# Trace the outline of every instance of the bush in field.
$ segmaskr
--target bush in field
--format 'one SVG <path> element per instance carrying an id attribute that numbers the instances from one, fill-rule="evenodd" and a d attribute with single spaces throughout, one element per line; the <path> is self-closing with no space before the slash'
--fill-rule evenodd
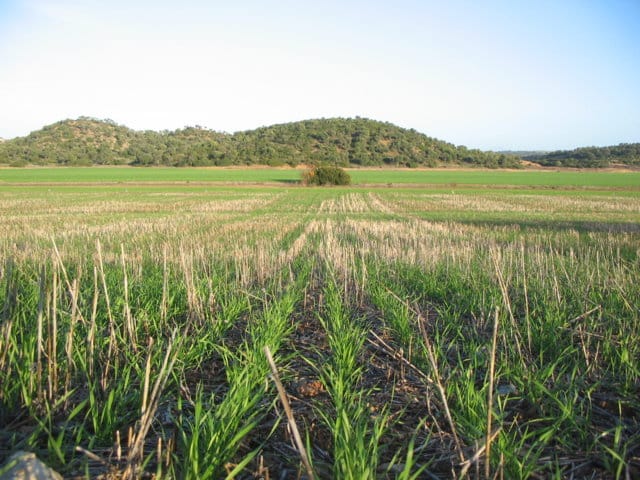
<path id="1" fill-rule="evenodd" d="M 316 166 L 309 170 L 303 173 L 302 179 L 302 183 L 306 185 L 351 185 L 351 177 L 345 170 L 339 167 L 323 165 L 325 166 Z"/>

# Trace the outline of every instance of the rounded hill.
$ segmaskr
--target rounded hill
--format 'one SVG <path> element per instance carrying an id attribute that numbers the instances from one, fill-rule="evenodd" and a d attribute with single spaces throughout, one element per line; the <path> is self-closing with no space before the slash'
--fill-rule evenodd
<path id="1" fill-rule="evenodd" d="M 356 166 L 431 167 L 452 164 L 463 164 L 496 167 L 517 166 L 519 162 L 514 156 L 466 149 L 428 136 L 411 129 L 405 129 L 390 123 L 358 118 L 352 119 L 340 118 L 309 120 L 270 126 L 244 132 L 238 132 L 233 137 L 241 163 L 259 157 L 264 164 L 272 162 L 293 164 L 308 163 L 329 163 L 342 166 Z"/>

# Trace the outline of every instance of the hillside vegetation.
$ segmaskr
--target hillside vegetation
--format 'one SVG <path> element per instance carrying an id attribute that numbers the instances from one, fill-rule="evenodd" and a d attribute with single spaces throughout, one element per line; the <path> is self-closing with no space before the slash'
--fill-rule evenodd
<path id="1" fill-rule="evenodd" d="M 327 163 L 342 166 L 434 167 L 441 165 L 462 165 L 492 167 L 519 167 L 519 159 L 515 156 L 469 149 L 432 138 L 411 129 L 404 129 L 392 124 L 360 118 L 350 119 L 341 118 L 310 120 L 270 126 L 232 134 L 217 132 L 199 127 L 189 127 L 173 131 L 135 131 L 111 121 L 82 117 L 75 120 L 65 120 L 45 127 L 26 136 L 0 143 L 0 163 L 16 165 L 153 165 L 176 166 L 213 166 L 261 164 L 270 166 Z"/>
<path id="2" fill-rule="evenodd" d="M 572 150 L 562 150 L 540 154 L 536 153 L 524 155 L 521 155 L 522 158 L 539 164 L 545 166 L 572 167 L 606 167 L 619 165 L 634 166 L 640 166 L 640 143 L 635 143 L 627 144 L 623 143 L 616 146 L 598 147 L 583 147 Z"/>

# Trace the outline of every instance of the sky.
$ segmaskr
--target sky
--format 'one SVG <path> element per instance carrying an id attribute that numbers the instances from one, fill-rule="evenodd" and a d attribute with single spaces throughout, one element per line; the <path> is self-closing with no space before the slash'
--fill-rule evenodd
<path id="1" fill-rule="evenodd" d="M 172 0 L 0 0 L 0 137 L 7 139 L 24 135 L 60 120 L 85 116 L 111 120 L 134 129 L 170 130 L 197 125 L 219 131 L 231 132 L 306 119 L 357 116 L 394 123 L 458 145 L 489 150 L 550 150 L 640 141 L 640 0 L 290 0 Z"/>

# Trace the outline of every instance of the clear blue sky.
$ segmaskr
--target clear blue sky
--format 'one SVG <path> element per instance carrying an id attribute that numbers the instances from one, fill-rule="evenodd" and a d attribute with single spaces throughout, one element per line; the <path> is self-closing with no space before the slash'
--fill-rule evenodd
<path id="1" fill-rule="evenodd" d="M 110 119 L 135 129 L 174 129 L 193 124 L 227 132 L 310 118 L 359 116 L 388 121 L 456 144 L 485 149 L 554 149 L 640 141 L 640 0 L 447 0 L 361 0 L 283 1 L 153 0 L 0 0 L 0 138 L 18 137 L 56 121 L 85 115 Z"/>

